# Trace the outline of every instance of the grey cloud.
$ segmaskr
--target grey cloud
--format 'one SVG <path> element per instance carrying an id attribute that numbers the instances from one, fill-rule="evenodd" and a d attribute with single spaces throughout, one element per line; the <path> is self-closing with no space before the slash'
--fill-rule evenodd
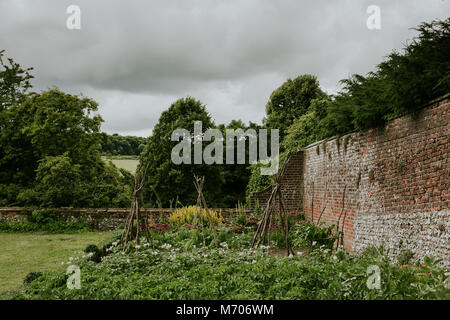
<path id="1" fill-rule="evenodd" d="M 287 78 L 306 73 L 316 74 L 323 88 L 329 92 L 339 90 L 338 81 L 354 73 L 367 73 L 393 49 L 397 49 L 415 33 L 408 29 L 424 21 L 447 17 L 450 12 L 449 0 L 409 1 L 361 1 L 335 0 L 331 1 L 213 0 L 143 1 L 33 0 L 1 0 L 0 5 L 0 47 L 22 65 L 35 67 L 35 86 L 41 90 L 55 85 L 72 92 L 84 92 L 100 102 L 102 115 L 105 119 L 104 130 L 118 133 L 137 132 L 148 134 L 162 111 L 179 97 L 191 95 L 202 100 L 218 124 L 237 118 L 247 121 L 259 122 L 264 114 L 264 106 L 271 92 Z M 82 30 L 70 31 L 65 28 L 66 8 L 71 4 L 78 4 L 82 11 Z M 367 8 L 371 3 L 381 6 L 382 29 L 374 31 L 366 29 Z"/>

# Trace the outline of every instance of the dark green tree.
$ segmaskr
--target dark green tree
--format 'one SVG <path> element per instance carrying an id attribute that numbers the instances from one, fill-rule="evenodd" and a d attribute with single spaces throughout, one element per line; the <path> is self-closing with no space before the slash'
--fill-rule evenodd
<path id="1" fill-rule="evenodd" d="M 225 161 L 226 156 L 225 145 L 224 148 L 224 164 L 219 166 L 221 170 L 221 174 L 223 178 L 222 194 L 221 198 L 223 207 L 235 207 L 238 202 L 243 203 L 246 201 L 245 197 L 246 187 L 249 182 L 251 171 L 251 165 L 249 162 L 249 140 L 246 136 L 246 144 L 245 149 L 246 153 L 245 157 L 246 161 L 245 164 L 237 164 L 237 153 L 235 152 L 235 164 L 226 164 Z M 260 127 L 260 125 L 250 122 L 248 126 L 242 120 L 233 120 L 227 125 L 222 124 L 217 127 L 222 133 L 225 138 L 226 134 L 226 129 L 241 129 L 246 132 L 249 129 L 254 129 L 257 134 Z M 235 140 L 235 150 L 237 148 Z"/>
<path id="2" fill-rule="evenodd" d="M 349 78 L 341 81 L 344 90 L 334 97 L 327 110 L 328 115 L 324 123 L 328 131 L 328 136 L 358 130 L 364 130 L 384 125 L 388 120 L 407 114 L 415 114 L 419 109 L 432 100 L 450 92 L 450 17 L 445 20 L 421 24 L 414 30 L 418 31 L 417 36 L 400 52 L 395 51 L 388 55 L 384 61 L 377 66 L 376 70 L 364 76 L 356 74 Z"/>
<path id="3" fill-rule="evenodd" d="M 23 68 L 12 59 L 5 57 L 4 50 L 0 50 L 0 205 L 6 205 L 14 202 L 16 196 L 21 189 L 21 184 L 13 181 L 11 177 L 14 175 L 20 178 L 21 174 L 18 167 L 11 167 L 11 155 L 8 151 L 10 145 L 17 142 L 11 139 L 11 130 L 18 130 L 10 126 L 13 120 L 13 115 L 10 111 L 11 106 L 21 103 L 25 98 L 28 90 L 32 87 L 30 82 L 33 77 L 30 72 L 33 68 Z M 22 154 L 22 161 L 26 161 L 26 154 Z"/>
<path id="4" fill-rule="evenodd" d="M 140 161 L 143 166 L 149 163 L 146 186 L 143 193 L 145 202 L 151 205 L 165 206 L 174 205 L 177 200 L 184 205 L 196 203 L 197 195 L 193 182 L 195 173 L 199 176 L 205 176 L 205 185 L 203 191 L 209 206 L 217 206 L 220 202 L 220 193 L 223 182 L 219 169 L 216 165 L 194 164 L 194 150 L 192 146 L 192 164 L 174 164 L 171 159 L 172 148 L 179 143 L 170 139 L 174 129 L 186 129 L 192 134 L 194 130 L 194 121 L 201 121 L 203 132 L 210 128 L 215 128 L 214 124 L 204 105 L 199 101 L 191 97 L 187 97 L 178 100 L 171 105 L 168 110 L 164 111 L 156 124 L 144 150 L 140 157 Z M 210 143 L 204 141 L 203 148 Z"/>
<path id="5" fill-rule="evenodd" d="M 297 119 L 295 119 L 292 125 L 288 128 L 286 137 L 283 142 L 283 146 L 284 152 L 295 152 L 308 145 L 324 138 L 327 134 L 326 126 L 323 125 L 323 120 L 326 116 L 326 112 L 328 105 L 330 102 L 330 98 L 326 98 L 324 99 L 318 99 L 312 100 L 310 108 L 307 113 Z"/>
<path id="6" fill-rule="evenodd" d="M 30 81 L 33 77 L 30 73 L 34 68 L 28 68 L 24 69 L 11 58 L 6 58 L 4 55 L 5 50 L 0 50 L 0 112 L 6 109 L 13 104 L 22 102 L 25 97 L 27 92 L 32 86 Z M 0 127 L 2 124 L 0 121 Z"/>
<path id="7" fill-rule="evenodd" d="M 73 164 L 70 157 L 66 153 L 60 156 L 48 156 L 39 162 L 35 182 L 37 183 L 33 194 L 36 198 L 35 202 L 44 207 L 60 207 L 75 203 L 83 196 L 84 191 L 81 187 L 82 183 L 82 179 L 81 166 L 78 164 Z M 25 194 L 18 197 L 27 202 L 25 195 L 31 195 L 27 191 Z"/>
<path id="8" fill-rule="evenodd" d="M 289 79 L 271 94 L 270 98 L 266 106 L 266 116 L 263 120 L 263 124 L 269 129 L 280 129 L 280 138 L 282 141 L 287 133 L 288 127 L 298 118 L 305 114 L 308 110 L 313 99 L 324 98 L 326 95 L 320 88 L 316 77 L 311 75 L 303 75 L 293 79 Z"/>
<path id="9" fill-rule="evenodd" d="M 110 135 L 106 133 L 101 133 L 101 153 L 107 155 L 120 155 L 139 156 L 145 146 L 146 138 L 133 136 L 123 136 L 116 134 Z"/>
<path id="10" fill-rule="evenodd" d="M 1 142 L 6 155 L 1 163 L 2 171 L 8 173 L 9 178 L 14 180 L 19 176 L 21 182 L 28 182 L 33 181 L 39 160 L 49 156 L 57 156 L 66 152 L 74 164 L 81 164 L 85 176 L 95 176 L 99 168 L 99 154 L 97 150 L 99 142 L 98 132 L 102 121 L 100 116 L 93 114 L 97 109 L 97 103 L 88 98 L 66 94 L 57 89 L 52 89 L 40 94 L 32 94 L 26 97 L 22 103 L 10 106 L 7 111 L 9 121 L 2 133 L 2 138 Z"/>
<path id="11" fill-rule="evenodd" d="M 287 151 L 294 151 L 301 147 L 306 143 L 315 141 L 314 139 L 323 133 L 319 126 L 319 121 L 327 115 L 326 104 L 329 99 L 328 95 L 321 90 L 318 81 L 315 76 L 309 75 L 303 75 L 291 80 L 290 78 L 280 87 L 273 92 L 266 106 L 266 118 L 262 121 L 268 129 L 280 129 L 280 161 L 279 166 L 282 166 Z M 262 190 L 272 184 L 273 180 L 273 176 L 261 176 L 260 171 L 264 165 L 260 163 L 256 163 L 250 167 L 250 173 L 249 182 L 246 188 L 246 194 L 247 200 L 251 193 Z M 291 126 L 296 127 L 291 130 Z"/>
<path id="12" fill-rule="evenodd" d="M 1 132 L 1 143 L 3 156 L 0 160 L 1 175 L 0 188 L 0 198 L 3 205 L 56 205 L 89 207 L 96 206 L 127 205 L 125 194 L 129 197 L 130 190 L 116 168 L 111 167 L 101 160 L 99 150 L 99 130 L 102 120 L 100 116 L 96 115 L 97 103 L 89 98 L 67 94 L 55 88 L 38 94 L 34 93 L 26 96 L 21 103 L 14 103 L 4 110 L 8 120 Z M 69 164 L 75 168 L 67 173 L 76 173 L 75 177 L 79 177 L 65 187 L 56 181 L 64 181 L 64 170 Z M 56 192 L 59 187 L 62 195 L 56 196 Z M 48 187 L 54 182 L 54 188 Z M 57 174 L 62 174 L 58 179 Z"/>

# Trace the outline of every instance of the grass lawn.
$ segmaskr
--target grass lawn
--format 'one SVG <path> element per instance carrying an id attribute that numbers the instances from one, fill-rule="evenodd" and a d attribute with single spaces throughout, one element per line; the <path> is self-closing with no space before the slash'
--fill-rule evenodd
<path id="1" fill-rule="evenodd" d="M 139 161 L 136 156 L 136 159 L 132 159 L 130 155 L 130 158 L 125 158 L 113 157 L 109 158 L 105 157 L 102 157 L 104 161 L 111 161 L 116 167 L 124 169 L 130 172 L 131 173 L 135 173 L 136 169 L 138 165 Z"/>
<path id="2" fill-rule="evenodd" d="M 112 236 L 112 232 L 88 232 L 76 234 L 53 234 L 31 233 L 0 233 L 0 298 L 2 298 L 2 292 L 12 289 L 22 284 L 24 277 L 30 272 L 34 271 L 63 270 L 62 261 L 66 261 L 77 252 L 84 249 L 89 244 L 94 244 L 98 245 L 103 241 L 109 240 Z"/>

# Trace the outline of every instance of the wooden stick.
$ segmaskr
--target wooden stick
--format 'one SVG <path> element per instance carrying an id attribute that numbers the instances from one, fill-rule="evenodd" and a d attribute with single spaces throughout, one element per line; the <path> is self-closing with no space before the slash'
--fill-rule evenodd
<path id="1" fill-rule="evenodd" d="M 337 221 L 337 229 L 339 233 L 339 226 L 341 217 L 344 210 L 345 200 L 346 185 L 345 184 L 342 199 L 342 206 L 340 214 Z M 339 237 L 337 240 L 336 250 L 339 247 L 340 239 Z"/>
<path id="2" fill-rule="evenodd" d="M 314 222 L 314 209 L 313 211 L 314 207 L 314 181 L 312 183 L 312 192 L 311 207 L 311 221 Z"/>
<path id="3" fill-rule="evenodd" d="M 204 197 L 203 194 L 202 190 L 204 182 L 204 178 L 203 176 L 200 180 L 195 174 L 194 177 L 194 184 L 196 187 L 198 192 L 204 208 L 205 209 L 210 223 L 210 227 L 212 231 L 215 245 L 217 249 L 218 245 L 216 231 L 214 227 L 212 218 Z"/>
<path id="4" fill-rule="evenodd" d="M 326 183 L 326 191 L 324 201 L 324 207 L 322 209 L 321 214 L 320 214 L 316 224 L 318 225 L 325 210 L 327 206 L 327 201 L 328 185 L 328 180 Z"/>

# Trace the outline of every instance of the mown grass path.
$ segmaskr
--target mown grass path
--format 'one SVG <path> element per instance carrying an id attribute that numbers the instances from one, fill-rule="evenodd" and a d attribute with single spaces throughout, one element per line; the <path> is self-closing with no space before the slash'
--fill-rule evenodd
<path id="1" fill-rule="evenodd" d="M 12 289 L 22 284 L 24 278 L 29 272 L 36 271 L 45 271 L 65 269 L 61 262 L 68 261 L 68 258 L 75 255 L 78 251 L 82 250 L 89 244 L 98 244 L 111 238 L 112 232 L 87 232 L 76 234 L 54 234 L 32 233 L 0 233 L 0 299 L 2 292 Z"/>

